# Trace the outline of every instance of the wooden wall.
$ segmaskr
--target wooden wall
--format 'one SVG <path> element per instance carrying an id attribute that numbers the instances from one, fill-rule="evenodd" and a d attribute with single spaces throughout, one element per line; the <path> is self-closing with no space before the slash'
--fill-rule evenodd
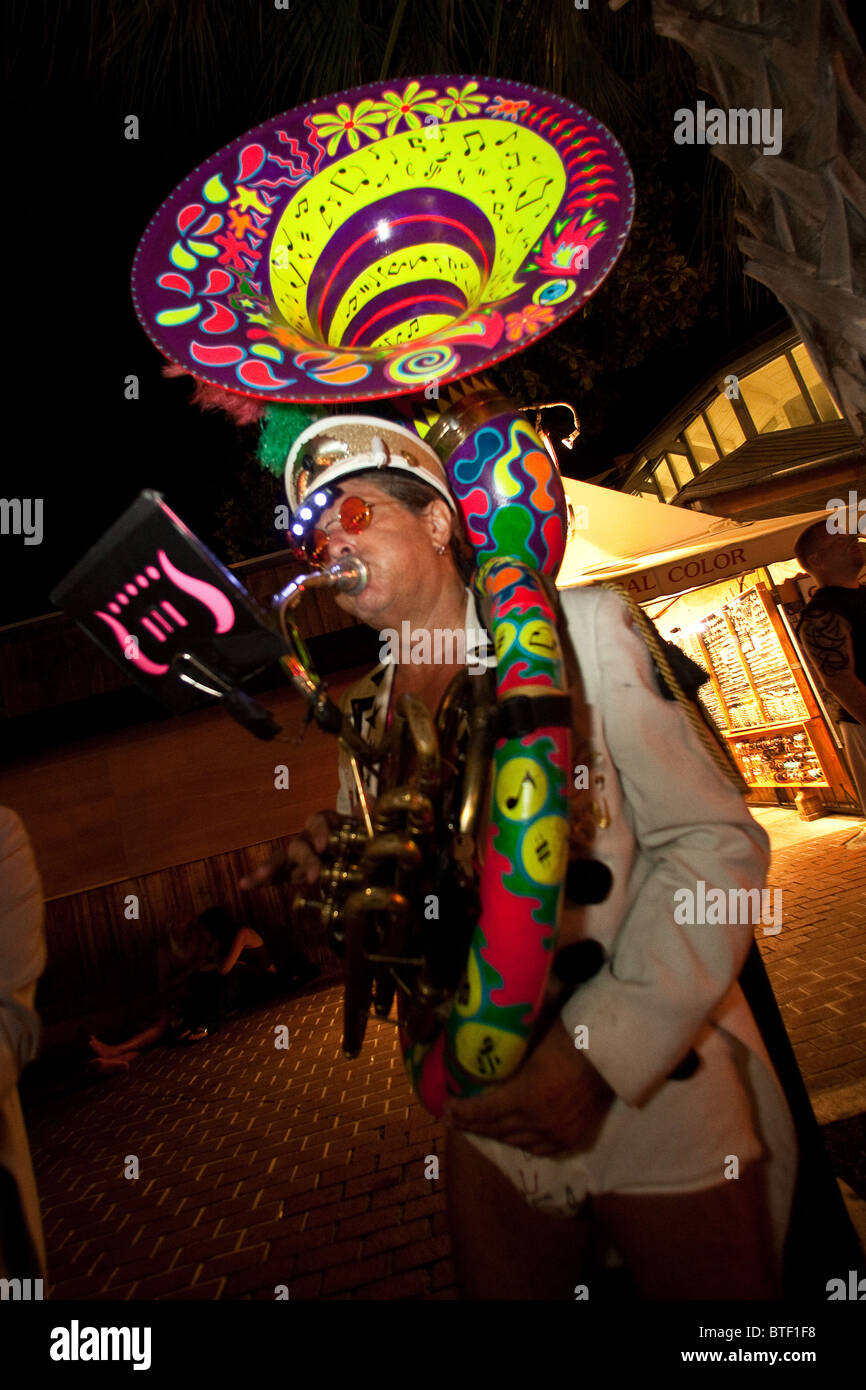
<path id="1" fill-rule="evenodd" d="M 123 1031 L 123 1022 L 144 999 L 158 1004 L 167 971 L 167 933 L 216 903 L 261 932 L 276 957 L 301 948 L 332 971 L 336 962 L 311 926 L 291 926 L 289 888 L 242 893 L 236 882 L 301 828 L 312 811 L 334 806 L 337 786 L 337 740 L 305 722 L 306 706 L 288 682 L 258 698 L 284 727 L 281 741 L 261 742 L 216 708 L 86 738 L 72 725 L 72 739 L 35 753 L 12 747 L 13 763 L 0 773 L 0 801 L 20 814 L 32 841 L 46 899 L 47 965 L 36 1000 L 47 1026 L 48 1041 L 86 1040 L 89 1027 Z M 67 618 L 60 614 L 0 631 L 0 706 L 11 731 L 17 718 L 56 719 L 68 707 L 67 723 L 78 719 L 75 702 L 129 686 L 129 679 Z M 315 592 L 301 605 L 299 626 L 306 639 L 357 626 L 328 593 Z M 281 555 L 234 567 L 250 593 L 263 604 L 298 568 Z M 360 672 L 346 672 L 328 681 L 334 699 Z M 275 786 L 278 765 L 287 768 L 289 788 Z M 128 914 L 127 899 L 136 898 L 138 917 Z"/>
<path id="2" fill-rule="evenodd" d="M 239 877 L 266 861 L 284 841 L 281 837 L 152 873 L 131 876 L 113 884 L 52 900 L 46 906 L 47 967 L 38 986 L 37 1006 L 45 1025 L 48 1050 L 76 1042 L 85 1043 L 91 1031 L 123 1035 L 139 1022 L 152 1021 L 164 1004 L 176 964 L 168 951 L 168 935 L 209 906 L 224 905 L 239 922 L 252 926 L 263 936 L 275 960 L 299 949 L 318 962 L 326 975 L 336 973 L 338 964 L 316 924 L 292 922 L 291 901 L 294 890 L 288 886 L 264 888 L 247 894 L 238 888 Z M 134 896 L 138 916 L 127 916 Z"/>
<path id="3" fill-rule="evenodd" d="M 301 948 L 331 971 L 337 965 L 321 935 L 308 924 L 291 927 L 291 890 L 285 887 L 242 893 L 237 882 L 301 828 L 312 811 L 334 806 L 338 782 L 336 740 L 310 724 L 301 743 L 295 741 L 304 724 L 305 705 L 288 685 L 260 698 L 282 724 L 287 741 L 262 743 L 218 710 L 203 711 L 54 749 L 7 769 L 0 777 L 0 801 L 20 814 L 32 841 L 46 896 L 47 967 L 39 986 L 38 1004 L 47 1028 L 47 1046 L 85 1040 L 90 1029 L 120 1032 L 136 1001 L 158 1001 L 168 966 L 165 957 L 167 933 L 212 905 L 220 904 L 264 935 L 275 957 Z M 329 685 L 335 699 L 358 673 L 347 673 Z M 275 766 L 288 768 L 289 789 L 275 787 Z M 127 915 L 127 898 L 136 897 L 138 917 Z"/>
<path id="4" fill-rule="evenodd" d="M 334 804 L 337 786 L 337 740 L 310 724 L 301 743 L 295 741 L 304 723 L 305 705 L 288 685 L 260 698 L 283 725 L 289 741 L 261 742 L 219 710 L 207 710 L 54 749 L 7 769 L 0 777 L 0 801 L 16 810 L 26 825 L 35 851 L 47 899 L 205 859 L 297 832 L 312 812 Z M 275 788 L 275 766 L 288 768 L 289 789 Z M 336 699 L 353 675 L 333 680 L 330 689 Z"/>
<path id="5" fill-rule="evenodd" d="M 11 719 L 111 691 L 126 689 L 132 684 L 126 671 L 102 652 L 92 639 L 70 618 L 59 612 L 41 618 L 0 629 L 0 718 Z M 255 601 L 267 612 L 273 595 L 301 570 L 297 561 L 279 554 L 230 567 Z M 330 590 L 309 591 L 296 613 L 301 636 L 308 639 L 358 625 L 356 620 L 339 608 Z"/>

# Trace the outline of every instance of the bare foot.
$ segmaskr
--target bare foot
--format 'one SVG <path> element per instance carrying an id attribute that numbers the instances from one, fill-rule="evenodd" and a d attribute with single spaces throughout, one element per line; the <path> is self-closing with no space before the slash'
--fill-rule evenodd
<path id="1" fill-rule="evenodd" d="M 111 1045 L 103 1043 L 92 1034 L 89 1040 L 90 1048 L 96 1053 L 98 1057 L 108 1059 L 117 1057 L 124 1053 L 125 1050 L 123 1045 Z"/>
<path id="2" fill-rule="evenodd" d="M 120 1057 L 104 1057 L 100 1056 L 92 1059 L 86 1066 L 89 1073 L 102 1075 L 129 1070 L 129 1060 L 128 1056 Z"/>

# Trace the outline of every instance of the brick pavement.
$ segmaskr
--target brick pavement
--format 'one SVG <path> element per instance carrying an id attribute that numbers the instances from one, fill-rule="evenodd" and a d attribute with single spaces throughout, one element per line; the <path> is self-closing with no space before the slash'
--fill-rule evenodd
<path id="1" fill-rule="evenodd" d="M 839 828 L 830 832 L 820 821 L 821 832 L 809 837 L 809 828 L 788 812 L 757 813 L 774 842 L 768 886 L 783 888 L 782 931 L 776 936 L 760 937 L 763 958 L 818 1119 L 822 1123 L 866 1111 L 866 848 L 844 848 L 857 823 L 841 817 L 830 818 Z"/>
<path id="2" fill-rule="evenodd" d="M 160 1047 L 135 1060 L 131 1069 L 85 1089 L 28 1104 L 28 1123 L 43 1211 L 53 1299 L 274 1298 L 276 1285 L 286 1284 L 293 1300 L 355 1296 L 377 1299 L 454 1297 L 454 1281 L 444 1217 L 444 1181 L 425 1178 L 428 1156 L 442 1157 L 443 1130 L 411 1098 L 393 1025 L 371 1021 L 362 1058 L 349 1062 L 341 1053 L 342 990 L 335 987 L 283 1001 L 227 1023 L 213 1039 L 192 1047 Z M 276 1048 L 278 1026 L 288 1028 L 288 1049 Z M 138 1178 L 125 1177 L 132 1155 L 138 1158 Z"/>
<path id="3" fill-rule="evenodd" d="M 276 1285 L 285 1284 L 292 1299 L 453 1299 L 456 1293 L 444 1212 L 444 1181 L 425 1178 L 426 1156 L 443 1157 L 443 1131 L 410 1096 L 393 1025 L 371 1021 L 362 1057 L 350 1062 L 341 1055 L 341 991 L 331 986 L 229 1021 L 215 1038 L 190 1049 L 160 1047 L 136 1060 L 129 1072 L 66 1094 L 34 1093 L 27 1098 L 28 1124 L 44 1215 L 52 1297 L 76 1299 L 274 1299 Z M 784 927 L 777 937 L 761 937 L 761 947 L 810 1093 L 823 1121 L 866 1110 L 866 855 L 843 849 L 852 823 L 788 845 L 780 835 L 769 883 L 783 889 Z M 275 1048 L 275 1028 L 284 1023 L 290 1032 L 288 1050 Z M 123 1176 L 131 1155 L 138 1158 L 139 1177 Z"/>

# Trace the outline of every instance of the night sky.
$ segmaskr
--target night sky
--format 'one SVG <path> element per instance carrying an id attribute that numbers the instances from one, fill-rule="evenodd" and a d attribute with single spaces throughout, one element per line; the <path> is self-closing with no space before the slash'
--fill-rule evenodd
<path id="1" fill-rule="evenodd" d="M 100 45 L 110 51 L 110 34 L 91 31 L 88 5 L 15 4 L 7 9 L 9 64 L 7 128 L 13 168 L 7 172 L 7 342 L 6 392 L 7 430 L 2 496 L 44 498 L 43 544 L 26 546 L 20 536 L 0 536 L 3 577 L 0 625 L 51 611 L 48 592 L 145 486 L 162 491 L 173 509 L 208 541 L 217 509 L 232 489 L 245 447 L 229 420 L 189 409 L 186 385 L 160 378 L 161 358 L 138 324 L 129 295 L 129 273 L 136 245 L 155 209 L 194 166 L 247 129 L 305 99 L 308 93 L 287 91 L 280 105 L 260 96 L 226 51 L 202 77 L 207 98 L 185 112 L 181 94 L 160 82 L 130 84 L 119 64 L 99 61 Z M 630 374 L 628 394 L 602 434 L 575 449 L 571 472 L 589 477 L 629 450 L 732 348 L 783 315 L 779 306 L 759 294 L 749 309 L 719 287 L 717 316 L 649 358 Z M 258 2 L 250 5 L 265 49 L 288 42 L 286 16 Z M 140 400 L 124 400 L 124 379 L 131 373 L 140 378 Z M 124 139 L 124 122 L 129 113 L 139 116 L 140 139 Z M 701 166 L 694 160 L 682 168 L 696 178 Z"/>
<path id="2" fill-rule="evenodd" d="M 140 106 L 140 140 L 124 140 L 124 117 L 131 112 L 117 85 L 85 78 L 81 52 L 67 64 L 59 53 L 49 75 L 47 53 L 35 44 L 32 31 L 12 83 L 20 142 L 11 142 L 15 170 L 9 185 L 21 190 L 19 232 L 26 240 L 28 273 L 11 277 L 17 345 L 8 371 L 6 405 L 18 425 L 3 468 L 3 496 L 44 496 L 44 539 L 40 546 L 24 546 L 20 537 L 0 537 L 5 579 L 0 623 L 52 611 L 47 592 L 145 486 L 160 490 L 192 528 L 204 527 L 225 494 L 239 458 L 238 434 L 229 421 L 188 408 L 186 387 L 161 379 L 162 357 L 147 339 L 135 316 L 128 286 L 135 246 L 158 205 L 200 159 L 241 131 L 236 116 L 217 116 L 205 135 L 160 111 L 158 102 Z M 131 373 L 139 376 L 140 400 L 124 400 L 124 379 Z M 77 6 L 83 20 L 88 6 Z"/>

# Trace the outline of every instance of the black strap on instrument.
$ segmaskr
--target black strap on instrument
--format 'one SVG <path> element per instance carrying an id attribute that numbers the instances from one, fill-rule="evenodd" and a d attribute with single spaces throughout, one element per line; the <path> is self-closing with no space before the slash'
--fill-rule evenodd
<path id="1" fill-rule="evenodd" d="M 498 716 L 494 726 L 496 740 L 518 738 L 544 727 L 569 727 L 571 723 L 571 700 L 567 694 L 554 694 L 537 696 L 519 695 L 504 697 L 498 708 Z"/>

